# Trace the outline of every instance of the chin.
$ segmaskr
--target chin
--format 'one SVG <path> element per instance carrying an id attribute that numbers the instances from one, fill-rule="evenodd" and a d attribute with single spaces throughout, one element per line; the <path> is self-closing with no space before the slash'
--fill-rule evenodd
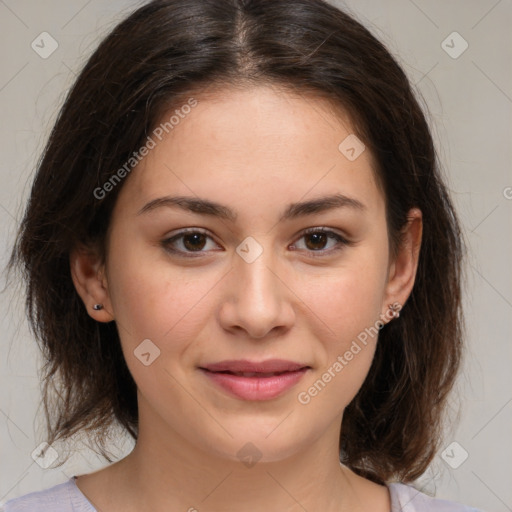
<path id="1" fill-rule="evenodd" d="M 241 462 L 249 468 L 258 463 L 271 463 L 283 461 L 292 457 L 302 450 L 306 450 L 311 444 L 311 438 L 304 438 L 304 431 L 294 432 L 284 426 L 288 419 L 281 424 L 283 417 L 279 419 L 265 422 L 259 429 L 252 423 L 246 423 L 242 421 L 237 423 L 237 433 L 226 424 L 227 430 L 232 434 L 233 438 L 224 436 L 224 442 L 216 442 L 215 455 L 235 462 Z"/>

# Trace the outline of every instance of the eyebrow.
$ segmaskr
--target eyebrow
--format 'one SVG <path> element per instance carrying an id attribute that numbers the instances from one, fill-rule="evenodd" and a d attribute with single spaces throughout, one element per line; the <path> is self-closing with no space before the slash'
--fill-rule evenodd
<path id="1" fill-rule="evenodd" d="M 137 215 L 141 215 L 149 212 L 161 207 L 178 207 L 186 211 L 209 216 L 221 218 L 232 222 L 236 222 L 237 214 L 227 206 L 205 199 L 195 197 L 181 196 L 164 196 L 150 201 L 146 204 L 138 211 Z M 358 200 L 341 194 L 335 194 L 307 201 L 289 204 L 279 220 L 280 222 L 339 208 L 349 208 L 363 212 L 367 210 L 366 206 Z"/>

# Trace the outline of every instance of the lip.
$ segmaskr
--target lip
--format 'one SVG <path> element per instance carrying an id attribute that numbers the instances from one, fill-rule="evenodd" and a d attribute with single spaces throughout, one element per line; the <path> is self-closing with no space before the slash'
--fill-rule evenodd
<path id="1" fill-rule="evenodd" d="M 280 359 L 273 359 L 260 362 L 253 362 L 245 360 L 231 360 L 207 365 L 199 368 L 208 378 L 224 390 L 240 399 L 256 401 L 269 400 L 282 394 L 300 381 L 305 373 L 311 368 L 307 365 Z M 246 373 L 250 375 L 238 375 L 234 373 Z"/>
<path id="2" fill-rule="evenodd" d="M 222 372 L 229 371 L 235 373 L 246 372 L 269 373 L 278 372 L 295 371 L 308 366 L 309 365 L 282 359 L 270 359 L 258 362 L 246 360 L 227 360 L 215 363 L 205 365 L 201 367 L 213 372 Z"/>

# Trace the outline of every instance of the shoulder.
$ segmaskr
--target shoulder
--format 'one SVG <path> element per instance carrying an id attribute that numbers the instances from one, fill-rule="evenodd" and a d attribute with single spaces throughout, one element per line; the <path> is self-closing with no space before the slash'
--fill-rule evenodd
<path id="1" fill-rule="evenodd" d="M 392 507 L 391 512 L 485 512 L 478 509 L 456 502 L 432 497 L 419 491 L 410 485 L 399 483 L 392 483 L 388 485 L 391 497 L 391 503 Z"/>
<path id="2" fill-rule="evenodd" d="M 43 490 L 32 492 L 19 497 L 8 500 L 4 505 L 0 505 L 0 512 L 80 512 L 96 512 L 93 506 L 85 500 L 81 498 L 80 494 L 75 491 L 76 487 L 72 478 L 68 481 Z"/>

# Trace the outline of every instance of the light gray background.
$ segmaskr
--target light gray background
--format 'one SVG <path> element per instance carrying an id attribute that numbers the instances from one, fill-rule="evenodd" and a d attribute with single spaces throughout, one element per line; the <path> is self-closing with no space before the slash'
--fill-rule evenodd
<path id="1" fill-rule="evenodd" d="M 351 0 L 334 4 L 345 7 L 381 39 L 396 56 L 428 106 L 430 120 L 446 172 L 448 184 L 462 220 L 470 252 L 465 307 L 468 329 L 468 354 L 453 403 L 462 402 L 462 419 L 443 447 L 455 441 L 459 444 L 445 452 L 440 451 L 427 473 L 419 481 L 422 488 L 447 499 L 463 502 L 492 512 L 512 511 L 512 375 L 511 368 L 512 296 L 510 256 L 512 247 L 511 113 L 512 109 L 512 4 L 510 0 L 435 1 L 419 0 Z M 128 0 L 47 0 L 0 0 L 0 93 L 2 153 L 0 163 L 0 262 L 4 267 L 29 189 L 36 163 L 67 90 L 75 76 L 102 36 L 139 3 Z M 30 455 L 43 441 L 38 374 L 38 350 L 24 318 L 22 297 L 14 290 L 0 296 L 2 338 L 0 420 L 0 501 L 63 482 L 70 476 L 96 470 L 105 463 L 90 452 L 77 450 L 68 463 L 57 469 L 42 469 Z M 51 56 L 43 60 L 31 47 L 31 42 L 43 31 L 49 32 L 59 45 Z M 441 44 L 455 30 L 470 46 L 456 60 L 447 54 Z M 121 439 L 117 448 L 120 456 L 131 449 L 131 441 Z M 461 39 L 448 40 L 448 44 L 460 50 Z M 462 459 L 465 450 L 469 457 L 457 468 L 450 467 Z"/>

